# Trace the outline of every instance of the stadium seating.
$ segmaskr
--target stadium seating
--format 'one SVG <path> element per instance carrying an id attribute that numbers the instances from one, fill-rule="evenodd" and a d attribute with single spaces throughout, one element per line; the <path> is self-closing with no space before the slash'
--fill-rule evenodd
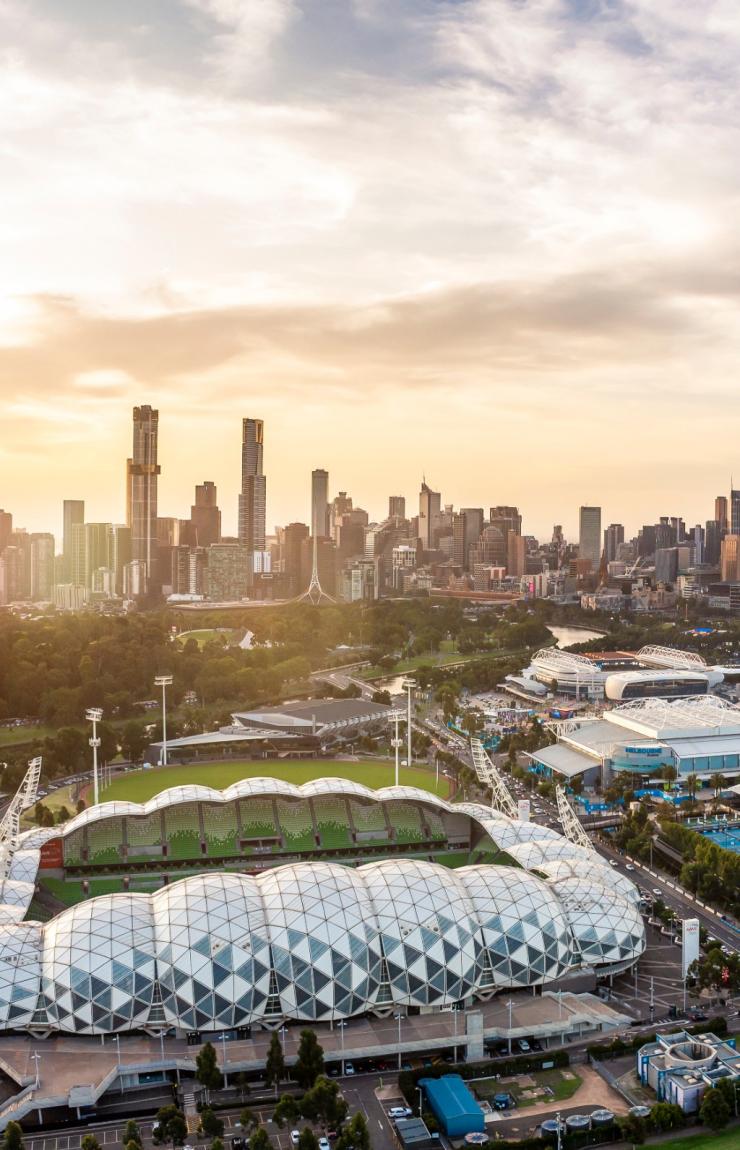
<path id="1" fill-rule="evenodd" d="M 423 820 L 428 832 L 426 837 L 434 840 L 445 841 L 447 837 L 443 821 L 440 813 L 430 809 L 423 810 Z"/>
<path id="2" fill-rule="evenodd" d="M 189 803 L 183 805 L 179 805 L 165 809 L 165 836 L 168 847 L 168 857 L 175 859 L 185 859 L 202 857 L 199 809 L 196 804 Z"/>
<path id="3" fill-rule="evenodd" d="M 418 808 L 407 802 L 394 800 L 385 804 L 388 814 L 390 823 L 394 831 L 394 837 L 396 842 L 418 842 L 423 840 L 424 836 L 422 828 L 421 812 Z"/>
<path id="4" fill-rule="evenodd" d="M 295 850 L 316 850 L 316 841 L 310 809 L 307 801 L 303 800 L 292 802 L 279 799 L 276 803 L 279 821 L 287 849 Z"/>
<path id="5" fill-rule="evenodd" d="M 209 855 L 216 857 L 229 853 L 234 853 L 237 849 L 238 832 L 235 802 L 224 804 L 203 804 L 203 823 L 206 841 Z"/>
<path id="6" fill-rule="evenodd" d="M 88 861 L 90 865 L 97 866 L 120 862 L 122 857 L 121 847 L 123 840 L 123 820 L 119 818 L 108 818 L 95 823 L 89 824 L 87 828 L 87 839 Z"/>
<path id="7" fill-rule="evenodd" d="M 364 803 L 350 798 L 348 802 L 352 824 L 359 835 L 366 839 L 371 836 L 380 840 L 388 840 L 388 830 L 383 805 L 377 802 L 371 801 Z"/>
<path id="8" fill-rule="evenodd" d="M 125 824 L 128 860 L 132 860 L 138 857 L 144 859 L 156 857 L 156 853 L 151 848 L 162 846 L 162 817 L 160 811 L 151 815 L 142 817 L 126 817 Z M 142 852 L 136 848 L 150 848 Z"/>
<path id="9" fill-rule="evenodd" d="M 323 796 L 314 799 L 312 804 L 316 826 L 320 836 L 320 840 L 322 848 L 344 848 L 353 845 L 351 833 L 349 828 L 346 802 L 343 798 L 335 796 Z"/>
<path id="10" fill-rule="evenodd" d="M 239 800 L 239 814 L 242 831 L 241 836 L 243 840 L 256 839 L 275 838 L 279 833 L 276 827 L 272 801 L 266 798 L 255 797 Z"/>
<path id="11" fill-rule="evenodd" d="M 83 829 L 78 829 L 63 838 L 63 854 L 65 865 L 80 865 L 83 860 L 83 850 L 85 845 L 84 838 L 85 833 Z"/>

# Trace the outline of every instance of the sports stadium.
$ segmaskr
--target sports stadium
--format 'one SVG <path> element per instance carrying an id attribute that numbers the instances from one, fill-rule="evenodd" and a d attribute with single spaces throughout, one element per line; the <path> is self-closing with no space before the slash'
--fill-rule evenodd
<path id="1" fill-rule="evenodd" d="M 614 973 L 632 965 L 646 945 L 636 888 L 586 847 L 553 831 L 475 803 L 451 803 L 423 790 L 401 786 L 374 791 L 346 779 L 319 779 L 299 787 L 273 778 L 251 778 L 220 791 L 190 785 L 164 791 L 146 803 L 110 802 L 89 808 L 61 827 L 34 829 L 5 838 L 0 904 L 0 1028 L 35 1033 L 222 1032 L 245 1026 L 274 1028 L 289 1020 L 328 1021 L 369 1014 L 385 1017 L 400 1009 L 424 1013 L 472 1003 L 514 988 L 553 986 L 573 972 Z M 74 903 L 44 922 L 26 920 L 36 885 Z"/>

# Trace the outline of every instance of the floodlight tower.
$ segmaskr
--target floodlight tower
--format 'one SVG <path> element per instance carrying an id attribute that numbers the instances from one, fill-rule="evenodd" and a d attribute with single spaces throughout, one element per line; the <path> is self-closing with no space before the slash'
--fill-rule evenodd
<path id="1" fill-rule="evenodd" d="M 407 766 L 410 767 L 412 762 L 412 692 L 418 686 L 414 679 L 408 678 L 403 681 L 403 687 L 407 692 Z"/>
<path id="2" fill-rule="evenodd" d="M 101 744 L 101 740 L 97 733 L 97 723 L 102 720 L 103 712 L 102 708 L 89 708 L 86 712 L 86 719 L 92 723 L 93 734 L 89 740 L 89 744 L 93 750 L 93 775 L 94 797 L 94 805 L 98 806 L 99 798 L 98 754 L 98 749 Z"/>
<path id="3" fill-rule="evenodd" d="M 402 741 L 399 735 L 399 722 L 401 718 L 401 712 L 397 710 L 388 715 L 389 723 L 394 724 L 394 737 L 390 740 L 395 752 L 395 786 L 399 786 L 399 754 Z"/>
<path id="4" fill-rule="evenodd" d="M 166 688 L 172 685 L 173 681 L 173 676 L 169 674 L 155 676 L 155 686 L 162 688 L 163 733 L 161 760 L 161 766 L 167 766 L 167 740 L 166 717 Z"/>

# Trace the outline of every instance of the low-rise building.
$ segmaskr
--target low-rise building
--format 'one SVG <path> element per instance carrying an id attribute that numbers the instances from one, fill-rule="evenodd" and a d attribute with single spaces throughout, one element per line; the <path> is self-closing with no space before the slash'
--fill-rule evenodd
<path id="1" fill-rule="evenodd" d="M 656 1040 L 641 1047 L 637 1054 L 637 1073 L 643 1086 L 648 1086 L 654 1090 L 659 1101 L 676 1104 L 687 1114 L 697 1113 L 704 1094 L 722 1079 L 740 1080 L 740 1053 L 736 1050 L 733 1039 L 725 1041 L 712 1033 L 692 1035 L 682 1030 L 674 1033 L 656 1035 Z"/>

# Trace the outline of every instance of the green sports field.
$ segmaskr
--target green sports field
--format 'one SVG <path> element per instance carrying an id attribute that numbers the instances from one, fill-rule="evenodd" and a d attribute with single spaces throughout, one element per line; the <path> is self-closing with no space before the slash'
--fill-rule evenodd
<path id="1" fill-rule="evenodd" d="M 663 1141 L 659 1143 L 659 1150 L 737 1150 L 740 1145 L 740 1130 L 736 1127 L 718 1134 L 713 1134 L 709 1132 L 673 1139 L 667 1142 Z"/>
<path id="2" fill-rule="evenodd" d="M 373 789 L 394 785 L 395 778 L 395 764 L 372 761 L 312 760 L 308 761 L 266 760 L 260 762 L 248 761 L 235 761 L 172 766 L 139 771 L 120 776 L 101 792 L 101 801 L 126 800 L 142 803 L 165 789 L 188 784 L 201 784 L 220 791 L 243 778 L 270 777 L 294 783 L 298 785 L 321 777 L 334 777 L 350 779 Z M 438 790 L 435 785 L 435 773 L 431 768 L 421 767 L 400 769 L 400 785 L 416 786 L 445 798 L 449 795 L 449 780 L 440 773 Z"/>

